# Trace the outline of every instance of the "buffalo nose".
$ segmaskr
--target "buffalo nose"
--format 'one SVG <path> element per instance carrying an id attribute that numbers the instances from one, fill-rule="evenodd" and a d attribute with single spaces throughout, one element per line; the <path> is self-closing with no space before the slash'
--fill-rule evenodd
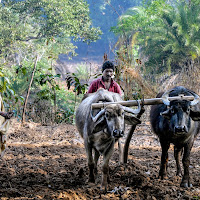
<path id="1" fill-rule="evenodd" d="M 175 132 L 187 132 L 187 130 L 185 126 L 176 126 L 175 128 Z"/>
<path id="2" fill-rule="evenodd" d="M 113 136 L 116 137 L 123 137 L 124 133 L 124 131 L 122 130 L 114 130 L 113 132 Z"/>

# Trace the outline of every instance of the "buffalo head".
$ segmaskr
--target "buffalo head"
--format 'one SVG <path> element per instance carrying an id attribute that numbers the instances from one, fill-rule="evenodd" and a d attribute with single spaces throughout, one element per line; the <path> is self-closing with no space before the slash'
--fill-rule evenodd
<path id="1" fill-rule="evenodd" d="M 166 111 L 160 113 L 161 115 L 162 116 L 168 119 L 169 121 L 170 128 L 173 133 L 179 134 L 188 133 L 188 132 L 191 127 L 191 120 L 195 121 L 199 121 L 200 119 L 200 112 L 192 109 L 199 101 L 199 96 L 195 93 L 191 91 L 190 90 L 188 95 L 192 95 L 194 96 L 194 100 L 193 101 L 181 100 L 177 100 L 169 101 L 168 98 L 170 92 L 173 92 L 173 90 L 171 90 L 163 94 L 162 98 L 164 99 L 164 104 L 167 105 L 167 110 L 164 110 Z"/>
<path id="2" fill-rule="evenodd" d="M 102 129 L 106 128 L 108 134 L 115 138 L 123 137 L 124 136 L 125 122 L 129 124 L 139 124 L 140 122 L 140 120 L 134 115 L 136 115 L 140 112 L 141 108 L 139 104 L 138 107 L 138 109 L 134 109 L 123 106 L 119 104 L 109 104 L 103 109 L 94 117 L 91 114 L 92 119 L 95 124 L 95 128 L 98 127 L 98 129 Z"/>

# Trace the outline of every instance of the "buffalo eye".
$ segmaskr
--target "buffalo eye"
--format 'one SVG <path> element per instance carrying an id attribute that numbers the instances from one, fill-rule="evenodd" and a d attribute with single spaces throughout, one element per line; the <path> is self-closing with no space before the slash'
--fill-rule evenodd
<path id="1" fill-rule="evenodd" d="M 189 114 L 190 112 L 190 108 L 187 108 L 186 113 Z"/>
<path id="2" fill-rule="evenodd" d="M 105 117 L 108 118 L 109 118 L 109 113 L 105 113 Z"/>

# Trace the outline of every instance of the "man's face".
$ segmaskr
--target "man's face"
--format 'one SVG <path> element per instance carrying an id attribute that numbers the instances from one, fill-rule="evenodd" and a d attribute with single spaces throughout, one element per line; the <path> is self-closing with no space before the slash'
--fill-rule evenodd
<path id="1" fill-rule="evenodd" d="M 110 81 L 112 77 L 114 72 L 113 69 L 109 68 L 108 68 L 104 70 L 102 75 L 103 75 L 104 80 L 106 81 Z"/>

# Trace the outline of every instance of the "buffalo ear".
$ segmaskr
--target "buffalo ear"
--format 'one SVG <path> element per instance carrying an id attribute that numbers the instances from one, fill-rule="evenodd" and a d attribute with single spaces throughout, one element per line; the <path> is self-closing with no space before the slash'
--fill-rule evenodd
<path id="1" fill-rule="evenodd" d="M 170 110 L 168 109 L 165 111 L 160 113 L 160 115 L 167 119 L 170 119 Z"/>
<path id="2" fill-rule="evenodd" d="M 100 131 L 101 131 L 106 128 L 106 121 L 104 116 L 102 116 L 96 123 L 95 121 L 94 127 L 92 132 L 95 133 L 99 132 Z"/>
<path id="3" fill-rule="evenodd" d="M 192 119 L 192 120 L 196 121 L 200 121 L 200 111 L 196 111 L 190 110 L 190 116 Z"/>
<path id="4" fill-rule="evenodd" d="M 141 123 L 141 119 L 140 121 L 138 118 L 131 114 L 125 113 L 124 119 L 126 124 L 131 125 L 136 125 Z"/>

